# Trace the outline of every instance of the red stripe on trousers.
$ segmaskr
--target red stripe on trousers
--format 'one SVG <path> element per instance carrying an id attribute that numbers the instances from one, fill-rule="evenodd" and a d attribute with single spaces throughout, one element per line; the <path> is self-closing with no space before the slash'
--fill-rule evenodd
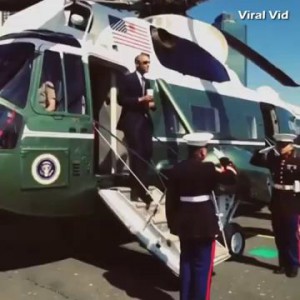
<path id="1" fill-rule="evenodd" d="M 212 275 L 214 263 L 215 251 L 216 245 L 216 241 L 214 240 L 212 244 L 211 255 L 211 263 L 209 272 L 208 277 L 207 285 L 206 300 L 210 300 L 210 295 L 212 279 Z"/>
<path id="2" fill-rule="evenodd" d="M 298 262 L 300 266 L 300 215 L 298 215 L 298 223 L 297 230 L 298 246 Z"/>

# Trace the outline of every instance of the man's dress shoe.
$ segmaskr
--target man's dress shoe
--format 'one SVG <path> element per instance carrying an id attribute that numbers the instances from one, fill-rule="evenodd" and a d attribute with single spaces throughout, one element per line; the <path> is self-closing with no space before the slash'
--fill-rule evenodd
<path id="1" fill-rule="evenodd" d="M 286 268 L 286 269 L 285 273 L 287 277 L 292 278 L 296 277 L 298 274 L 298 267 L 290 267 Z"/>
<path id="2" fill-rule="evenodd" d="M 276 268 L 273 273 L 276 274 L 285 274 L 285 267 L 281 266 L 280 266 Z"/>

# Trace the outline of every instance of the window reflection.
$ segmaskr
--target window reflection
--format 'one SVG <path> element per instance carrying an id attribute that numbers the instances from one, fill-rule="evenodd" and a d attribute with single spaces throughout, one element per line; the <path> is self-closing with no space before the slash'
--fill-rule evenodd
<path id="1" fill-rule="evenodd" d="M 179 117 L 171 103 L 166 99 L 162 98 L 162 100 L 161 100 L 164 117 L 163 117 L 165 124 L 166 136 L 169 137 L 180 135 L 185 135 L 183 134 L 187 133 Z"/>
<path id="2" fill-rule="evenodd" d="M 20 115 L 15 111 L 1 105 L 0 106 L 0 149 L 12 149 L 16 147 L 17 141 L 20 134 L 23 123 L 23 119 L 21 115 Z"/>
<path id="3" fill-rule="evenodd" d="M 191 106 L 193 127 L 195 131 L 200 131 L 219 132 L 220 130 L 220 123 L 219 114 L 216 108 L 207 107 L 195 106 Z"/>
<path id="4" fill-rule="evenodd" d="M 0 48 L 0 96 L 6 100 L 22 108 L 26 105 L 30 82 L 30 78 L 32 70 L 32 64 L 34 56 L 34 45 L 27 43 L 12 43 L 14 44 L 1 45 Z"/>
<path id="5" fill-rule="evenodd" d="M 83 64 L 80 56 L 69 54 L 63 54 L 63 61 L 62 61 L 59 53 L 50 51 L 45 51 L 41 77 L 38 94 L 38 102 L 46 111 L 50 112 L 59 111 L 74 114 L 87 114 L 86 99 L 86 91 Z M 63 70 L 64 69 L 65 80 L 64 82 Z"/>
<path id="6" fill-rule="evenodd" d="M 287 110 L 279 107 L 276 107 L 276 113 L 278 117 L 279 123 L 279 128 L 280 132 L 295 133 L 296 131 L 296 127 L 294 123 L 295 122 L 295 118 L 293 114 Z"/>
<path id="7" fill-rule="evenodd" d="M 61 61 L 59 53 L 49 51 L 45 51 L 42 69 L 42 73 L 38 93 L 38 101 L 41 106 L 47 111 L 51 112 L 56 111 L 64 111 L 65 105 L 63 89 L 63 79 Z"/>
<path id="8" fill-rule="evenodd" d="M 297 135 L 300 135 L 300 119 L 296 119 L 295 122 L 295 130 Z"/>
<path id="9" fill-rule="evenodd" d="M 83 64 L 80 56 L 69 54 L 65 54 L 64 59 L 66 79 L 67 99 L 67 109 L 69 113 L 78 114 L 86 114 L 86 91 Z"/>
<path id="10" fill-rule="evenodd" d="M 255 116 L 247 116 L 246 118 L 247 122 L 247 126 L 248 138 L 251 139 L 258 139 L 257 124 Z"/>

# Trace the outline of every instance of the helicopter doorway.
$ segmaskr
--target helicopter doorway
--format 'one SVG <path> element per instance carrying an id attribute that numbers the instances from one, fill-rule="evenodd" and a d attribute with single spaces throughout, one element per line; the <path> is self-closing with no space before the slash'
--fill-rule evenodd
<path id="1" fill-rule="evenodd" d="M 126 162 L 128 156 L 126 148 L 123 144 L 123 133 L 116 129 L 118 119 L 119 119 L 121 108 L 117 103 L 117 81 L 122 72 L 122 71 L 108 65 L 108 63 L 94 57 L 89 57 L 89 65 L 91 84 L 91 91 L 93 102 L 93 118 L 95 125 L 111 146 L 110 148 L 103 139 L 100 139 L 98 134 L 95 134 L 94 152 L 95 162 L 94 168 L 95 174 L 103 177 L 126 173 L 124 169 L 124 165 L 116 159 L 114 152 L 117 152 Z"/>
<path id="2" fill-rule="evenodd" d="M 263 118 L 264 125 L 265 131 L 265 137 L 272 140 L 275 133 L 279 132 L 279 126 L 276 113 L 275 111 L 275 107 L 273 105 L 266 103 L 260 103 L 261 110 Z"/>

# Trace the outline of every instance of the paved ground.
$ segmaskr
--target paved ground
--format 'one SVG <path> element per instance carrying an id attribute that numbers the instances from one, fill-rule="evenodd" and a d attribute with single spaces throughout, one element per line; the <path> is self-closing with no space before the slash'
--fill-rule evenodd
<path id="1" fill-rule="evenodd" d="M 46 300 L 90 300 L 101 299 L 124 300 L 128 299 L 159 300 L 179 299 L 178 286 L 178 279 L 171 273 L 155 258 L 142 248 L 123 228 L 117 221 L 100 223 L 94 220 L 87 222 L 79 221 L 70 232 L 58 221 L 44 219 L 19 217 L 3 214 L 0 223 L 0 300 L 25 300 L 29 299 Z M 213 279 L 212 294 L 212 300 L 238 300 L 245 299 L 256 300 L 261 299 L 300 300 L 300 292 L 299 277 L 295 279 L 288 279 L 282 275 L 274 275 L 272 271 L 277 261 L 274 256 L 274 242 L 270 231 L 268 210 L 264 208 L 255 212 L 243 211 L 250 216 L 237 217 L 236 221 L 244 226 L 247 237 L 245 255 L 237 261 L 228 261 L 216 267 Z M 256 257 L 253 253 L 257 249 L 271 257 Z M 91 231 L 91 226 L 98 230 Z M 70 236 L 71 231 L 74 236 Z"/>

